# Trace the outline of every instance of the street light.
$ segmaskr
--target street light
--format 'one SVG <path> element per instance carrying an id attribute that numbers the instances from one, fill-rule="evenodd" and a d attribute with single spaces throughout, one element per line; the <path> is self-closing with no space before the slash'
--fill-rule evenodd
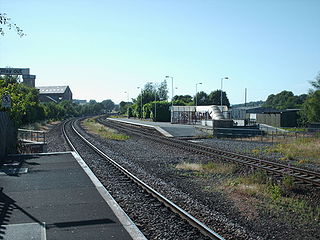
<path id="1" fill-rule="evenodd" d="M 221 112 L 222 110 L 222 94 L 223 80 L 226 79 L 226 80 L 230 78 L 227 77 L 223 77 L 225 78 L 221 78 L 221 89 L 220 100 Z"/>
<path id="2" fill-rule="evenodd" d="M 173 116 L 173 77 L 169 76 L 165 76 L 165 78 L 171 78 L 172 82 L 172 93 L 171 104 L 172 102 L 171 107 L 171 122 L 172 124 Z"/>
<path id="3" fill-rule="evenodd" d="M 201 85 L 203 83 L 196 83 L 196 108 L 197 106 L 197 85 Z"/>
<path id="4" fill-rule="evenodd" d="M 141 89 L 141 104 L 140 115 L 141 120 L 142 118 L 142 100 L 143 96 L 142 89 L 143 88 L 137 87 L 137 89 Z"/>

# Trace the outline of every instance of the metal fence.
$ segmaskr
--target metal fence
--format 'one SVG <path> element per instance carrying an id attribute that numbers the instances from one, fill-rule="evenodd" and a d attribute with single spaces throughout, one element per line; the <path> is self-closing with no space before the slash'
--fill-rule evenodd
<path id="1" fill-rule="evenodd" d="M 276 128 L 266 130 L 266 129 L 260 130 L 262 129 L 233 129 L 235 128 L 227 129 L 219 129 L 215 128 L 214 131 L 214 135 L 218 138 L 228 139 L 232 138 L 233 140 L 248 141 L 256 141 L 263 142 L 276 143 L 303 138 L 320 137 L 320 129 L 303 129 L 305 130 L 297 129 L 296 130 L 292 129 L 288 130 L 284 129 L 274 129 Z"/>
<path id="2" fill-rule="evenodd" d="M 20 140 L 34 142 L 42 143 L 46 143 L 46 132 L 42 131 L 31 130 L 25 129 L 18 129 L 18 139 Z"/>

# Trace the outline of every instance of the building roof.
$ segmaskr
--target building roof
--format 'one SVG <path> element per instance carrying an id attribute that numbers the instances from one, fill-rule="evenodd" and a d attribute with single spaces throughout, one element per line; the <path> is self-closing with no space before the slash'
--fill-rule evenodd
<path id="1" fill-rule="evenodd" d="M 42 94 L 53 94 L 55 93 L 60 94 L 65 92 L 68 87 L 69 86 L 44 86 L 40 87 L 36 87 L 38 90 L 39 88 L 39 93 Z"/>

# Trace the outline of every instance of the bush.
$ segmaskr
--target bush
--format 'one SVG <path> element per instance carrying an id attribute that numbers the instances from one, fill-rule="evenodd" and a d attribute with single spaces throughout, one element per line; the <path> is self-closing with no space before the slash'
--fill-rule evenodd
<path id="1" fill-rule="evenodd" d="M 169 109 L 170 105 L 170 103 L 166 101 L 158 101 L 150 103 L 151 105 L 152 116 L 154 121 L 166 122 L 170 122 L 171 114 Z M 157 112 L 155 114 L 155 107 Z M 156 103 L 156 107 L 155 105 Z"/>

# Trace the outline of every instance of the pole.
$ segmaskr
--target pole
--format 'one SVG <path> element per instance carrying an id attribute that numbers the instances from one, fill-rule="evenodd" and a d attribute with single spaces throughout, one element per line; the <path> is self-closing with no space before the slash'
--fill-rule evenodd
<path id="1" fill-rule="evenodd" d="M 143 118 L 142 111 L 143 113 L 142 105 L 143 93 L 141 88 L 141 119 Z"/>
<path id="2" fill-rule="evenodd" d="M 172 96 L 171 100 L 172 104 L 171 105 L 171 124 L 173 121 L 173 90 L 174 92 L 173 87 L 173 77 L 171 77 L 172 83 Z"/>
<path id="3" fill-rule="evenodd" d="M 221 78 L 221 89 L 220 96 L 220 100 L 221 112 L 222 110 L 222 90 L 223 78 Z"/>
<path id="4" fill-rule="evenodd" d="M 196 100 L 195 98 L 196 102 L 195 100 L 196 106 L 197 108 L 197 83 L 196 85 Z"/>
<path id="5" fill-rule="evenodd" d="M 173 77 L 169 76 L 165 76 L 165 78 L 171 78 L 172 82 L 172 91 L 171 106 L 171 124 L 173 121 L 173 90 L 174 92 L 173 87 Z"/>
<path id="6" fill-rule="evenodd" d="M 245 106 L 246 108 L 247 98 L 247 88 L 245 88 Z"/>
<path id="7" fill-rule="evenodd" d="M 228 77 L 223 77 L 225 78 L 221 78 L 221 88 L 220 101 L 221 111 L 223 114 L 222 103 L 222 95 L 223 83 L 223 79 L 228 79 Z"/>
<path id="8" fill-rule="evenodd" d="M 157 91 L 155 91 L 155 121 L 157 121 L 157 114 L 156 101 Z"/>

